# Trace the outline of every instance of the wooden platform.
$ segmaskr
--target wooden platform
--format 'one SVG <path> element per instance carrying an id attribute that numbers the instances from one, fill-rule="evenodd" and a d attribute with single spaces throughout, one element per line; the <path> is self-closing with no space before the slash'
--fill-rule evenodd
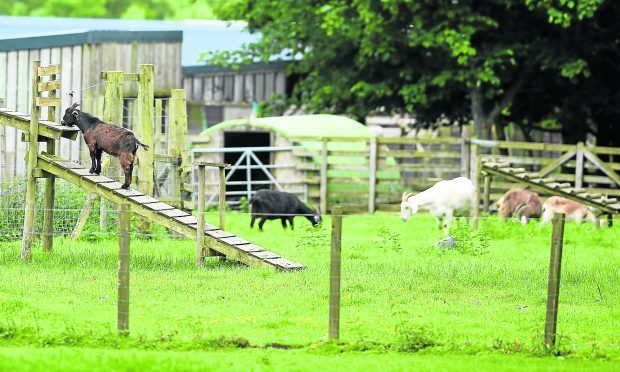
<path id="1" fill-rule="evenodd" d="M 79 131 L 77 127 L 64 126 L 54 122 L 46 120 L 39 120 L 39 137 L 55 139 L 65 138 L 75 140 Z M 14 127 L 24 132 L 28 133 L 30 129 L 30 115 L 14 111 L 4 108 L 0 108 L 0 125 L 5 125 Z"/>
<path id="2" fill-rule="evenodd" d="M 532 172 L 528 172 L 523 168 L 513 168 L 510 163 L 504 162 L 497 162 L 491 159 L 482 159 L 481 164 L 481 171 L 485 174 L 500 176 L 509 180 L 526 185 L 538 191 L 543 192 L 549 195 L 561 196 L 566 198 L 595 208 L 605 214 L 615 214 L 620 213 L 620 202 L 615 198 L 609 198 L 605 197 L 599 193 L 591 193 L 583 188 L 575 188 L 569 183 L 558 182 L 551 177 L 541 177 L 539 173 Z"/>
<path id="3" fill-rule="evenodd" d="M 171 229 L 192 239 L 196 239 L 197 218 L 183 211 L 133 189 L 123 190 L 120 183 L 107 177 L 89 174 L 87 169 L 78 164 L 58 156 L 43 153 L 38 156 L 38 167 L 42 170 L 101 196 L 115 204 L 130 203 L 132 212 Z M 268 267 L 278 270 L 298 270 L 304 268 L 304 266 L 281 257 L 277 254 L 267 250 L 231 233 L 224 231 L 213 225 L 205 224 L 205 238 L 207 247 L 223 254 L 227 257 L 244 263 L 251 266 L 259 266 Z"/>

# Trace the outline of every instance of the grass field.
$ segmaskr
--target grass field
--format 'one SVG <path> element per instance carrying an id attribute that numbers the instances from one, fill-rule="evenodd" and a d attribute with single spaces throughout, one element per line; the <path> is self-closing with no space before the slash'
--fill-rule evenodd
<path id="1" fill-rule="evenodd" d="M 443 252 L 432 245 L 442 237 L 431 217 L 417 216 L 405 224 L 396 216 L 349 216 L 343 221 L 343 258 L 341 342 L 327 342 L 329 250 L 329 217 L 320 229 L 310 229 L 308 222 L 298 218 L 296 231 L 282 231 L 278 221 L 268 222 L 263 233 L 248 228 L 248 215 L 230 214 L 227 229 L 308 267 L 302 272 L 278 273 L 210 259 L 205 269 L 194 268 L 194 241 L 162 238 L 132 240 L 130 335 L 116 335 L 117 239 L 114 235 L 98 241 L 72 243 L 59 237 L 51 255 L 35 249 L 31 264 L 19 261 L 20 242 L 0 242 L 0 369 L 181 369 L 271 370 L 276 369 L 406 369 L 414 366 L 424 369 L 584 369 L 613 370 L 620 362 L 620 230 L 568 223 L 566 229 L 558 322 L 559 346 L 549 354 L 542 346 L 551 228 L 533 223 L 525 227 L 493 218 L 481 220 L 480 233 L 472 233 L 466 228 L 454 228 L 459 248 Z"/>

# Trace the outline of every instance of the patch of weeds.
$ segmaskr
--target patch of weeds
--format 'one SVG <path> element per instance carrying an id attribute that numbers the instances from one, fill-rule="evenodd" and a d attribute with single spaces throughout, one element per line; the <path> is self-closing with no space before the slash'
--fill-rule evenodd
<path id="1" fill-rule="evenodd" d="M 423 327 L 415 327 L 408 323 L 402 323 L 396 326 L 396 343 L 393 345 L 396 350 L 400 352 L 417 352 L 421 350 L 439 345 L 435 340 L 432 331 L 428 330 Z"/>
<path id="2" fill-rule="evenodd" d="M 378 235 L 375 239 L 375 243 L 379 246 L 386 250 L 390 249 L 391 250 L 398 253 L 402 250 L 402 245 L 400 239 L 400 234 L 390 229 L 390 228 L 382 226 L 378 228 L 377 235 Z"/>
<path id="3" fill-rule="evenodd" d="M 490 244 L 488 235 L 483 230 L 473 231 L 467 226 L 459 227 L 452 234 L 456 243 L 456 250 L 463 254 L 469 254 L 467 255 L 477 256 L 489 253 Z"/>
<path id="4" fill-rule="evenodd" d="M 354 252 L 347 253 L 345 256 L 346 258 L 351 259 L 356 259 L 363 260 L 368 259 L 368 256 L 358 252 L 352 251 Z M 357 249 L 359 248 L 355 248 L 353 249 Z"/>
<path id="5" fill-rule="evenodd" d="M 328 232 L 328 229 L 323 225 L 317 226 L 319 227 L 306 226 L 303 228 L 303 232 L 300 240 L 299 241 L 299 246 L 303 248 L 316 249 L 329 245 L 330 239 Z"/>

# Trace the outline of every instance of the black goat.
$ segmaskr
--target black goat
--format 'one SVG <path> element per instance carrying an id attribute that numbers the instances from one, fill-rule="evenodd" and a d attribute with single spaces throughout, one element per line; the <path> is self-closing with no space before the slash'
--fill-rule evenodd
<path id="1" fill-rule="evenodd" d="M 251 213 L 251 220 L 250 227 L 252 228 L 257 217 L 260 218 L 258 226 L 261 231 L 266 220 L 281 219 L 282 226 L 286 229 L 286 221 L 288 221 L 292 230 L 294 229 L 293 219 L 297 215 L 306 217 L 311 222 L 313 226 L 317 226 L 322 221 L 321 217 L 317 211 L 308 207 L 294 195 L 290 193 L 264 189 L 256 192 L 249 202 Z"/>
<path id="2" fill-rule="evenodd" d="M 106 123 L 96 117 L 77 109 L 78 103 L 75 103 L 66 110 L 61 122 L 66 125 L 73 126 L 78 126 L 82 133 L 89 150 L 91 159 L 91 164 L 90 173 L 101 174 L 101 160 L 102 152 L 106 152 L 110 155 L 118 157 L 122 168 L 125 174 L 125 181 L 121 188 L 128 189 L 132 179 L 133 164 L 138 147 L 141 146 L 147 151 L 149 146 L 141 143 L 135 136 L 133 132 L 124 128 Z"/>

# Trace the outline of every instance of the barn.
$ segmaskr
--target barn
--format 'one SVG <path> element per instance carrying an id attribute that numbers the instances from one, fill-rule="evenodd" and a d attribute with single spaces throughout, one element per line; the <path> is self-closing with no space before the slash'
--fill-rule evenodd
<path id="1" fill-rule="evenodd" d="M 344 116 L 320 114 L 239 119 L 226 121 L 208 128 L 202 135 L 202 142 L 195 142 L 192 151 L 194 158 L 215 162 L 226 162 L 234 165 L 227 175 L 227 200 L 232 204 L 244 203 L 243 198 L 249 199 L 254 192 L 263 188 L 278 189 L 294 193 L 312 205 L 319 206 L 324 192 L 323 210 L 335 203 L 345 203 L 350 208 L 367 208 L 369 168 L 368 157 L 368 144 L 375 134 L 363 124 Z M 387 185 L 392 180 L 396 186 L 400 177 L 398 171 L 376 171 L 376 177 Z M 211 172 L 209 181 L 211 200 L 215 200 L 217 172 Z M 387 158 L 385 162 L 395 165 L 395 160 Z M 321 183 L 322 175 L 327 178 Z"/>

